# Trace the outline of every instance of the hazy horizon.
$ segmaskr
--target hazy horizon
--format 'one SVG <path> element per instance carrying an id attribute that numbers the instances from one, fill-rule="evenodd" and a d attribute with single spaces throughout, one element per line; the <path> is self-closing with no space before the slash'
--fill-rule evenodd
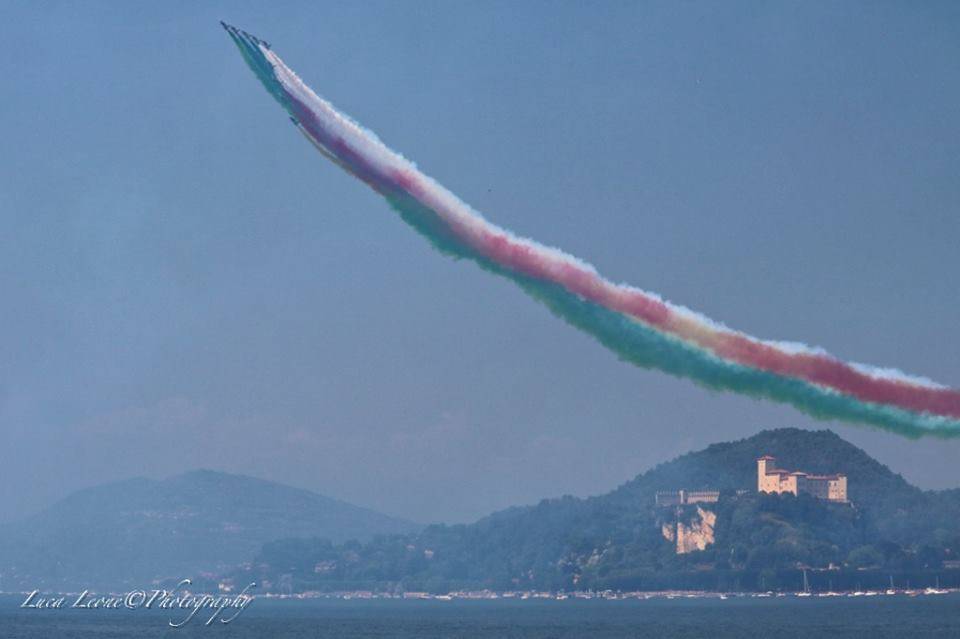
<path id="1" fill-rule="evenodd" d="M 181 471 L 163 476 L 154 476 L 138 475 L 122 478 L 118 478 L 89 486 L 79 486 L 71 490 L 76 491 L 129 481 L 136 479 L 146 479 L 156 481 L 161 481 L 175 478 L 195 473 L 210 472 L 251 478 L 289 486 L 295 488 L 308 490 L 324 497 L 328 497 L 343 501 L 335 495 L 329 495 L 320 490 L 315 488 L 282 482 L 269 478 L 236 471 L 229 471 L 212 468 L 200 467 Z M 680 453 L 673 457 L 656 462 L 649 467 L 637 471 L 635 476 L 628 478 L 624 481 L 629 481 L 663 463 L 671 462 L 688 453 L 700 451 L 714 443 L 726 443 L 715 441 Z M 405 518 L 416 523 L 426 525 L 436 523 L 452 524 L 459 523 L 471 523 L 496 511 L 491 511 L 469 520 L 455 522 L 439 520 L 419 521 Z M 559 498 L 564 495 L 544 495 L 530 502 L 510 504 L 505 507 L 534 505 L 543 499 Z M 622 482 L 595 493 L 578 495 L 578 497 L 586 497 L 603 495 L 617 488 Z M 356 506 L 377 510 L 372 507 L 361 503 L 345 502 Z M 59 499 L 38 508 L 39 512 L 57 503 Z M 960 485 L 942 488 L 942 489 L 960 488 Z M 902 474 L 895 468 L 889 468 L 892 472 Z M 748 437 L 761 432 L 769 429 L 761 429 Z M 26 514 L 24 518 L 28 518 L 36 512 Z M 384 513 L 393 516 L 403 517 L 390 513 Z M 791 464 L 785 464 L 793 468 Z"/>
<path id="2" fill-rule="evenodd" d="M 683 380 L 629 366 L 501 279 L 436 253 L 374 194 L 315 153 L 251 75 L 217 22 L 223 19 L 262 37 L 313 87 L 492 220 L 588 260 L 612 279 L 645 288 L 753 335 L 821 346 L 843 359 L 893 367 L 960 388 L 959 210 L 960 136 L 960 4 L 719 5 L 530 3 L 292 3 L 280 11 L 253 3 L 134 5 L 101 3 L 40 5 L 10 2 L 1 31 L 9 47 L 0 65 L 11 89 L 0 107 L 8 149 L 0 163 L 0 289 L 8 312 L 0 315 L 0 481 L 0 521 L 19 519 L 80 488 L 140 475 L 158 479 L 203 467 L 269 479 L 419 522 L 461 522 L 549 496 L 599 494 L 683 452 L 777 427 L 829 428 L 922 488 L 957 487 L 960 439 L 908 439 L 858 425 L 815 420 L 785 406 L 707 390 Z"/>

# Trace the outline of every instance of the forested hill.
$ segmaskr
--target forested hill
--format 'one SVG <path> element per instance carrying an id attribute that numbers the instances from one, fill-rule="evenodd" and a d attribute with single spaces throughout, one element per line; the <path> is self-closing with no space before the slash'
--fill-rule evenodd
<path id="1" fill-rule="evenodd" d="M 468 525 L 427 527 L 421 534 L 380 538 L 369 544 L 335 545 L 321 539 L 283 540 L 266 545 L 254 563 L 260 580 L 293 590 L 391 588 L 442 590 L 461 587 L 574 589 L 593 588 L 719 587 L 733 579 L 742 588 L 776 584 L 777 575 L 805 567 L 842 570 L 935 571 L 960 554 L 960 490 L 933 492 L 920 490 L 832 432 L 778 428 L 739 441 L 715 444 L 655 467 L 605 495 L 582 499 L 567 497 L 544 500 L 535 506 L 509 508 Z M 764 454 L 776 456 L 778 467 L 815 473 L 846 473 L 851 504 L 826 503 L 806 495 L 764 495 L 756 493 L 756 459 Z M 702 516 L 695 507 L 665 508 L 655 506 L 656 491 L 713 489 L 722 491 L 720 501 L 703 507 L 716 517 L 706 549 L 678 555 L 676 544 L 664 536 L 664 526 L 697 525 Z"/>
<path id="2" fill-rule="evenodd" d="M 658 466 L 628 482 L 609 495 L 600 498 L 623 498 L 631 501 L 649 499 L 658 490 L 713 488 L 721 490 L 755 489 L 757 481 L 756 459 L 764 454 L 777 458 L 777 467 L 817 474 L 847 474 L 850 500 L 865 507 L 879 506 L 893 498 L 906 500 L 923 492 L 906 482 L 904 478 L 829 430 L 814 431 L 786 428 L 764 431 L 743 440 L 713 444 L 702 450 L 686 454 Z"/>
<path id="3" fill-rule="evenodd" d="M 0 574 L 3 589 L 24 588 L 114 588 L 149 585 L 156 579 L 196 578 L 201 572 L 224 571 L 250 559 L 266 541 L 286 536 L 320 536 L 340 542 L 351 539 L 369 540 L 378 534 L 413 533 L 421 526 L 305 490 L 256 478 L 199 469 L 162 480 L 136 478 L 80 490 L 34 516 L 0 529 Z"/>

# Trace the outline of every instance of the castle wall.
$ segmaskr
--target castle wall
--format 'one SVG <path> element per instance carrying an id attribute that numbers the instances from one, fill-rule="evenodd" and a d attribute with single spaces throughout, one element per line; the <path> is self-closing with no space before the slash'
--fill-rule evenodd
<path id="1" fill-rule="evenodd" d="M 714 503 L 719 501 L 719 491 L 692 491 L 685 494 L 685 504 L 708 503 Z"/>
<path id="2" fill-rule="evenodd" d="M 793 475 L 780 475 L 779 488 L 778 493 L 790 493 L 798 495 L 797 476 Z"/>
<path id="3" fill-rule="evenodd" d="M 800 492 L 808 494 L 821 499 L 828 499 L 828 481 L 824 480 L 807 478 L 802 481 L 800 487 L 799 485 Z"/>
<path id="4" fill-rule="evenodd" d="M 845 475 L 840 475 L 836 479 L 828 481 L 828 499 L 835 501 L 847 501 L 847 479 Z"/>
<path id="5" fill-rule="evenodd" d="M 691 491 L 680 490 L 678 491 L 658 491 L 655 496 L 655 502 L 657 506 L 664 506 L 694 504 L 699 503 L 714 503 L 719 501 L 720 492 L 713 490 Z"/>

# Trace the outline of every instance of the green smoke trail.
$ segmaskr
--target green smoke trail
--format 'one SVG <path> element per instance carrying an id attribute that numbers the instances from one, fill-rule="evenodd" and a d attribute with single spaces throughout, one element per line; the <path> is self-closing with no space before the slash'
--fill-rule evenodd
<path id="1" fill-rule="evenodd" d="M 960 434 L 947 418 L 862 401 L 804 381 L 725 361 L 703 349 L 576 295 L 557 284 L 529 277 L 504 268 L 466 246 L 455 237 L 436 213 L 407 195 L 386 198 L 403 220 L 429 241 L 434 248 L 451 258 L 472 260 L 485 270 L 513 281 L 532 297 L 545 305 L 553 314 L 593 337 L 622 360 L 646 369 L 656 369 L 678 377 L 687 378 L 704 387 L 714 390 L 732 391 L 758 398 L 768 398 L 791 404 L 812 417 L 823 420 L 838 419 L 854 423 L 866 423 L 913 439 L 928 434 L 950 439 Z"/>

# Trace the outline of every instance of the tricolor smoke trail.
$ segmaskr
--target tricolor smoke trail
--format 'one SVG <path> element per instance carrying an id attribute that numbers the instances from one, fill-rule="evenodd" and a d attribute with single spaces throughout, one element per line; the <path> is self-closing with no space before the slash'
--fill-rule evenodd
<path id="1" fill-rule="evenodd" d="M 960 436 L 960 393 L 925 379 L 908 376 L 898 371 L 842 362 L 821 350 L 796 344 L 764 341 L 727 328 L 685 308 L 664 301 L 657 295 L 604 279 L 590 265 L 560 251 L 517 236 L 495 226 L 347 116 L 319 97 L 261 39 L 224 24 L 251 69 L 286 111 L 297 128 L 324 155 L 382 195 L 399 214 L 439 250 L 456 258 L 469 258 L 487 270 L 509 278 L 563 319 L 592 335 L 627 362 L 695 380 L 704 386 L 787 402 L 816 417 L 868 423 L 912 437 L 928 434 Z"/>

